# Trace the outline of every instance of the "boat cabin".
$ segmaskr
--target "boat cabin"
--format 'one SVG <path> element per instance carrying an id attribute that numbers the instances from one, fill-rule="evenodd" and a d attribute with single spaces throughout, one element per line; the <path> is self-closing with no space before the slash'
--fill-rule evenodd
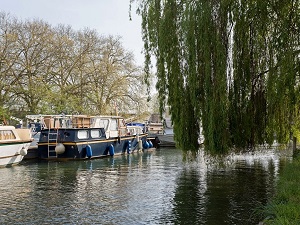
<path id="1" fill-rule="evenodd" d="M 17 141 L 21 141 L 19 140 L 26 141 L 32 141 L 31 135 L 28 129 L 17 129 L 13 126 L 0 126 L 0 142 Z"/>
<path id="2" fill-rule="evenodd" d="M 122 136 L 126 136 L 127 132 L 126 126 L 123 117 L 117 116 L 98 116 L 76 115 L 28 115 L 27 118 L 34 122 L 30 123 L 32 127 L 44 129 L 61 128 L 104 128 L 106 136 L 106 138 L 110 138 Z M 37 124 L 40 123 L 40 125 Z"/>

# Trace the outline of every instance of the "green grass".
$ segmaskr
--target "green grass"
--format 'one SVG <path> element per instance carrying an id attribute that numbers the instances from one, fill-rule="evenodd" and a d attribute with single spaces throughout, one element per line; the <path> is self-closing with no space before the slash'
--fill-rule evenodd
<path id="1" fill-rule="evenodd" d="M 276 193 L 274 197 L 264 209 L 264 215 L 265 219 L 263 222 L 264 225 L 287 225 L 300 224 L 300 157 L 297 157 L 291 162 L 287 164 L 280 175 L 276 190 Z"/>

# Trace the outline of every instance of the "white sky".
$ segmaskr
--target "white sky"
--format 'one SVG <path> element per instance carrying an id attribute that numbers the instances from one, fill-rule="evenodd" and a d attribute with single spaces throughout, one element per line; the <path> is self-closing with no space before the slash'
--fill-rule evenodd
<path id="1" fill-rule="evenodd" d="M 133 52 L 137 64 L 142 66 L 144 58 L 141 52 L 142 52 L 143 45 L 141 35 L 141 18 L 135 14 L 136 8 L 134 3 L 132 7 L 132 21 L 129 20 L 129 0 L 0 0 L 0 11 L 3 11 L 21 20 L 32 19 L 40 19 L 54 26 L 60 24 L 71 25 L 74 30 L 79 30 L 86 27 L 97 30 L 100 35 L 108 35 L 121 36 L 123 45 L 126 50 Z"/>

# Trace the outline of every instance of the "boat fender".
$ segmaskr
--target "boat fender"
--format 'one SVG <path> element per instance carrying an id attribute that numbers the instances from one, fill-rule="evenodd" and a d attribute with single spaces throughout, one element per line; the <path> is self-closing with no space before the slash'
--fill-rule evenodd
<path id="1" fill-rule="evenodd" d="M 55 148 L 56 155 L 57 154 L 63 154 L 65 151 L 65 147 L 62 143 L 58 143 Z"/>
<path id="2" fill-rule="evenodd" d="M 110 156 L 114 156 L 114 146 L 111 144 L 109 147 L 109 152 Z"/>
<path id="3" fill-rule="evenodd" d="M 90 145 L 87 145 L 86 148 L 86 154 L 88 158 L 91 158 L 92 156 L 92 149 Z"/>
<path id="4" fill-rule="evenodd" d="M 121 142 L 121 138 L 122 137 L 118 136 L 118 144 L 122 143 Z"/>
<path id="5" fill-rule="evenodd" d="M 129 140 L 127 144 L 127 153 L 130 154 L 131 152 L 131 141 Z"/>
<path id="6" fill-rule="evenodd" d="M 153 148 L 153 144 L 151 140 L 148 141 L 149 147 L 149 148 Z"/>
<path id="7" fill-rule="evenodd" d="M 22 149 L 20 151 L 20 155 L 24 156 L 27 155 L 27 151 L 23 146 Z"/>
<path id="8" fill-rule="evenodd" d="M 147 141 L 146 140 L 143 144 L 143 148 L 146 149 L 150 148 L 149 147 L 149 145 Z"/>

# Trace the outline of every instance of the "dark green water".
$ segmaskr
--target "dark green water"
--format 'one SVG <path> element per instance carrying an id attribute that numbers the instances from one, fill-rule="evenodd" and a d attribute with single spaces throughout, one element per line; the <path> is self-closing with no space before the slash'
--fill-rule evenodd
<path id="1" fill-rule="evenodd" d="M 266 203 L 273 194 L 276 180 L 285 161 L 291 158 L 280 156 L 272 149 L 252 154 L 246 153 L 233 156 L 220 160 L 213 160 L 203 156 L 201 152 L 195 158 L 190 155 L 185 155 L 178 149 L 161 149 L 161 150 L 87 161 L 53 162 L 46 162 L 24 161 L 18 166 L 0 169 L 0 224 L 127 224 L 211 224 L 215 225 L 228 224 L 258 224 L 259 218 L 255 210 Z"/>

